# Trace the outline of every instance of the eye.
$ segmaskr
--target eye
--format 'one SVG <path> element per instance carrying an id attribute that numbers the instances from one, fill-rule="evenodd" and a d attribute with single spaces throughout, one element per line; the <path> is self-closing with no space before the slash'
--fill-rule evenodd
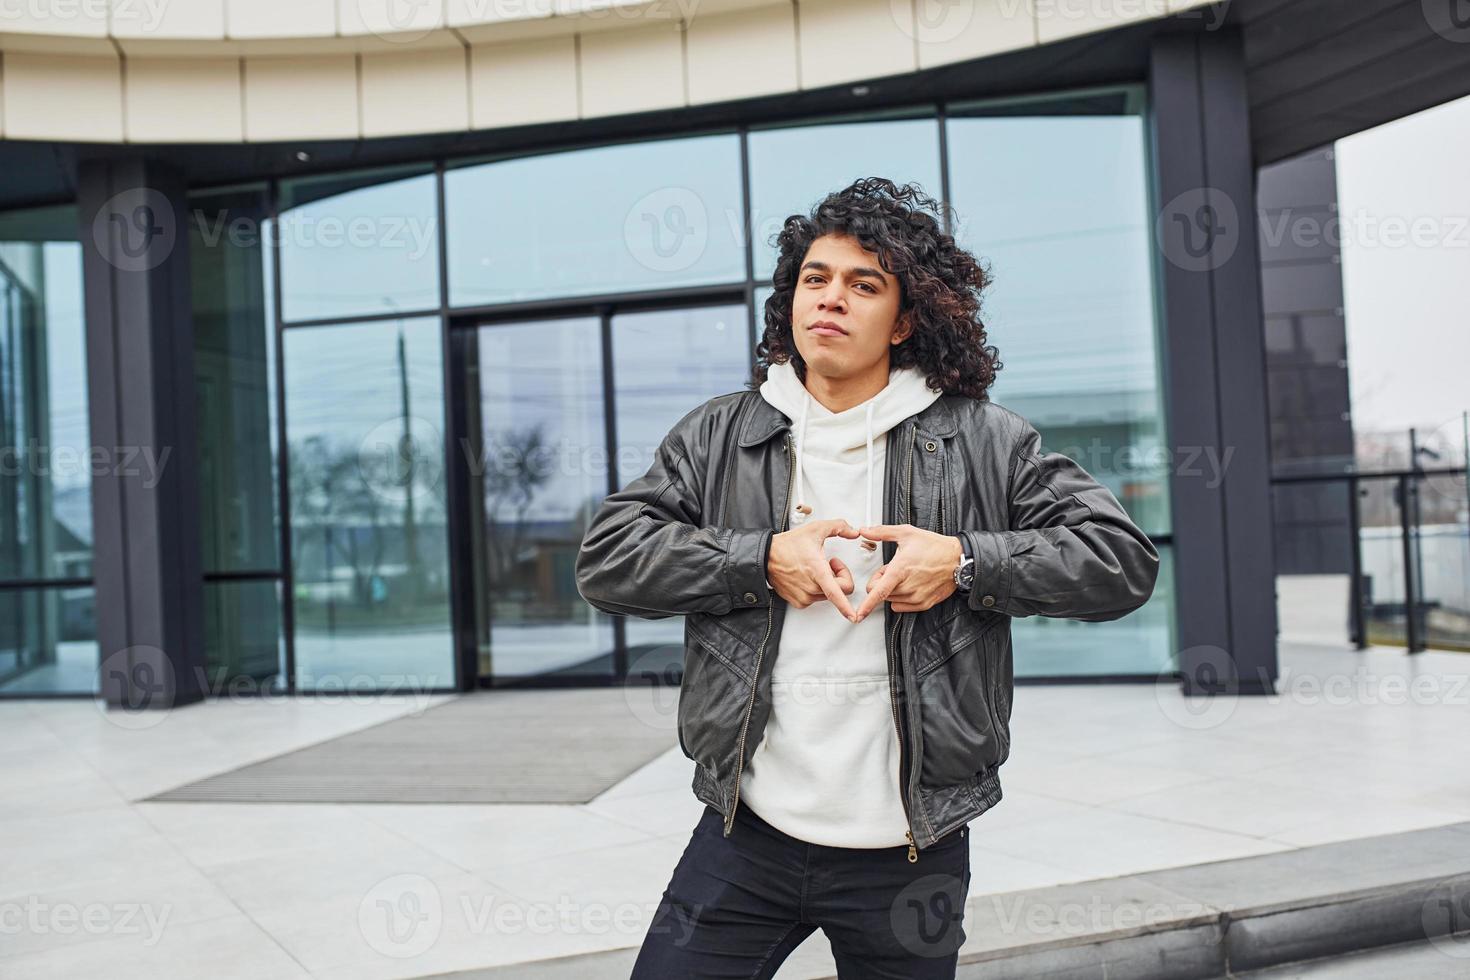
<path id="1" fill-rule="evenodd" d="M 868 283 L 864 282 L 857 283 L 868 291 L 876 293 L 876 289 Z"/>

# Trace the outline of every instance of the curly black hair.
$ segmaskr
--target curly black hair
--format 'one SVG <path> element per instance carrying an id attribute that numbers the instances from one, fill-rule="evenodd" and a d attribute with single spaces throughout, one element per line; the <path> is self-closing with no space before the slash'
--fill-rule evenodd
<path id="1" fill-rule="evenodd" d="M 981 293 L 990 283 L 989 271 L 942 229 L 942 206 L 915 184 L 897 185 L 887 178 L 865 177 L 823 198 L 809 215 L 789 215 L 775 240 L 779 254 L 773 277 L 774 292 L 764 304 L 764 329 L 749 387 L 755 388 L 765 381 L 770 364 L 790 361 L 804 383 L 807 369 L 792 336 L 792 304 L 801 266 L 813 241 L 827 234 L 847 235 L 878 256 L 884 269 L 897 278 L 900 286 L 900 314 L 909 313 L 914 327 L 908 337 L 889 351 L 892 367 L 920 367 L 934 390 L 985 400 L 1001 365 L 996 347 L 987 345 L 986 329 L 980 318 Z"/>

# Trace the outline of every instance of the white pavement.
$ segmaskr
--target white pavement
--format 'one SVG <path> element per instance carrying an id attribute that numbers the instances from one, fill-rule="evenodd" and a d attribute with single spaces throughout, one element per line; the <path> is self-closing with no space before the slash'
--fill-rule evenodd
<path id="1" fill-rule="evenodd" d="M 425 709 L 452 696 L 387 698 L 272 698 L 197 704 L 156 717 L 107 714 L 89 701 L 0 701 L 0 976 L 7 978 L 369 978 L 410 977 L 637 945 L 702 807 L 689 790 L 690 765 L 675 747 L 586 806 L 141 803 L 153 793 Z M 1284 649 L 1279 696 L 1187 702 L 1172 685 L 1022 686 L 1016 691 L 1011 758 L 1002 771 L 1003 801 L 972 824 L 972 903 L 992 893 L 1128 874 L 1470 820 L 1470 655 L 1294 646 Z M 832 974 L 826 938 L 818 931 L 788 961 L 781 978 Z"/>

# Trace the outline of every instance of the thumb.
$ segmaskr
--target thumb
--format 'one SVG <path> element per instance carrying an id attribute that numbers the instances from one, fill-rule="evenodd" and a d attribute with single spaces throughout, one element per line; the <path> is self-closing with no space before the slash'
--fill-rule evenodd
<path id="1" fill-rule="evenodd" d="M 835 556 L 829 560 L 829 566 L 832 570 L 839 586 L 845 594 L 850 594 L 854 591 L 855 585 L 853 576 L 848 566 Z"/>

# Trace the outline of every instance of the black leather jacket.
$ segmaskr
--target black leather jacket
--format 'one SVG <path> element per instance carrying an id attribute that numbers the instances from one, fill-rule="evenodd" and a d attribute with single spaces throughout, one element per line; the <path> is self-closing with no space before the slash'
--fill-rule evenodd
<path id="1" fill-rule="evenodd" d="M 1010 620 L 1033 615 L 1100 621 L 1117 619 L 1142 605 L 1152 593 L 1160 561 L 1154 545 L 1130 520 L 1114 496 L 1067 456 L 1039 452 L 1039 434 L 1025 419 L 993 402 L 946 394 L 887 433 L 882 521 L 967 536 L 976 564 L 973 588 L 921 612 L 897 613 L 883 603 L 893 714 L 902 757 L 900 789 L 915 846 L 926 847 L 1000 801 L 998 770 L 1008 757 L 1013 678 Z M 579 592 L 604 612 L 651 619 L 684 615 L 685 654 L 678 710 L 679 745 L 696 764 L 692 787 L 697 798 L 723 812 L 725 835 L 731 832 L 742 772 L 761 739 L 771 710 L 771 674 L 787 604 L 765 581 L 771 536 L 786 529 L 795 457 L 790 420 L 751 389 L 714 397 L 685 415 L 665 437 L 648 472 L 605 500 L 587 530 L 575 565 Z M 882 541 L 882 560 L 891 561 L 896 544 Z"/>

